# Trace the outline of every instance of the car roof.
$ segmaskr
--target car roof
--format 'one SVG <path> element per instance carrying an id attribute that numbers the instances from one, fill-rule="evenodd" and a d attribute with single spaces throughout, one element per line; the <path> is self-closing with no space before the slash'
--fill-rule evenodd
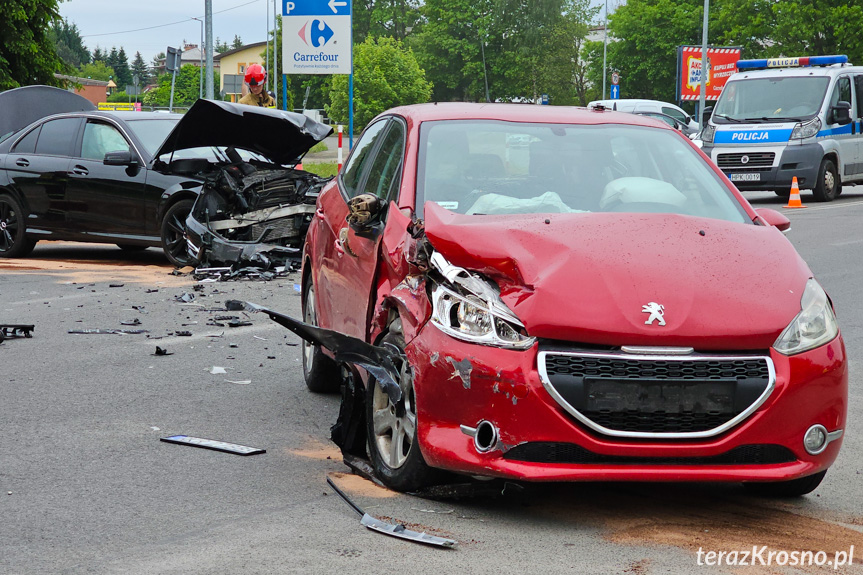
<path id="1" fill-rule="evenodd" d="M 859 74 L 863 72 L 863 66 L 835 65 L 829 66 L 791 67 L 750 70 L 739 71 L 729 78 L 729 81 L 735 80 L 757 78 L 767 78 L 780 76 L 787 77 L 834 77 L 842 74 L 855 73 Z"/>
<path id="2" fill-rule="evenodd" d="M 494 120 L 522 122 L 573 124 L 578 125 L 623 124 L 656 127 L 652 120 L 632 114 L 607 110 L 596 110 L 580 107 L 555 106 L 523 104 L 447 102 L 443 103 L 419 104 L 394 108 L 384 113 L 400 115 L 417 122 L 448 120 Z"/>

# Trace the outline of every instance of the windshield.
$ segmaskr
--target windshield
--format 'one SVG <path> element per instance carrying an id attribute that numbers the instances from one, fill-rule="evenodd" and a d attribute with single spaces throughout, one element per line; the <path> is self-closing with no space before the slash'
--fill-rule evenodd
<path id="1" fill-rule="evenodd" d="M 723 90 L 713 112 L 714 121 L 718 124 L 738 121 L 755 122 L 778 122 L 804 120 L 814 117 L 820 109 L 829 83 L 829 77 L 765 77 L 739 80 L 728 83 Z"/>
<path id="2" fill-rule="evenodd" d="M 431 200 L 454 212 L 471 215 L 600 212 L 650 212 L 686 214 L 740 222 L 749 221 L 742 207 L 704 160 L 678 133 L 664 129 L 622 125 L 572 125 L 463 120 L 427 122 L 421 128 L 417 206 Z"/>
<path id="3" fill-rule="evenodd" d="M 159 147 L 173 129 L 181 117 L 178 115 L 175 117 L 170 117 L 151 119 L 143 119 L 127 120 L 127 124 L 141 142 L 150 156 L 153 156 Z"/>

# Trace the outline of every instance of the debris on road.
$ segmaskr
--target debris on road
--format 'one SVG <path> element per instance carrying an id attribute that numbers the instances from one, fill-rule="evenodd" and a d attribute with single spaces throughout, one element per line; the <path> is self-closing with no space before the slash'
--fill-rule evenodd
<path id="1" fill-rule="evenodd" d="M 164 356 L 173 355 L 173 352 L 170 352 L 165 349 L 158 346 L 156 346 L 156 350 L 154 354 L 151 355 L 160 356 Z"/>
<path id="2" fill-rule="evenodd" d="M 192 293 L 184 292 L 183 294 L 175 296 L 174 300 L 184 303 L 190 303 L 194 301 L 197 297 Z"/>
<path id="3" fill-rule="evenodd" d="M 132 326 L 141 325 L 141 323 L 140 319 L 136 318 L 135 318 L 131 320 L 121 320 L 120 323 L 122 325 Z"/>
<path id="4" fill-rule="evenodd" d="M 120 335 L 134 335 L 148 333 L 148 330 L 141 329 L 135 330 L 93 328 L 91 329 L 74 329 L 68 330 L 68 334 L 74 334 L 78 335 L 85 334 Z"/>
<path id="5" fill-rule="evenodd" d="M 241 385 L 247 385 L 252 383 L 251 380 L 229 380 L 225 379 L 224 381 L 228 383 L 236 384 Z"/>
<path id="6" fill-rule="evenodd" d="M 250 455 L 266 453 L 265 449 L 251 447 L 215 440 L 182 435 L 168 436 L 159 439 L 163 442 L 172 443 L 197 447 L 246 456 Z"/>
<path id="7" fill-rule="evenodd" d="M 0 342 L 8 338 L 32 338 L 31 332 L 34 330 L 34 325 L 16 324 L 0 324 Z"/>
<path id="8" fill-rule="evenodd" d="M 361 516 L 361 524 L 374 531 L 394 537 L 432 546 L 448 548 L 453 547 L 458 543 L 454 540 L 435 536 L 410 530 L 401 524 L 393 524 L 387 523 L 368 514 L 347 497 L 348 496 L 337 487 L 331 478 L 327 477 L 327 482 L 330 486 L 357 514 Z"/>
<path id="9" fill-rule="evenodd" d="M 209 373 L 214 375 L 217 374 L 225 374 L 227 373 L 224 367 L 214 366 L 209 369 Z"/>

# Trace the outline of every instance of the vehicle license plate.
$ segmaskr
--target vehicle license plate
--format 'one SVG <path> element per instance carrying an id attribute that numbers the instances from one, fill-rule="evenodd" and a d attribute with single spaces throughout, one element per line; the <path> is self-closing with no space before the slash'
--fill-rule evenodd
<path id="1" fill-rule="evenodd" d="M 730 181 L 760 181 L 760 173 L 734 173 L 730 174 Z"/>
<path id="2" fill-rule="evenodd" d="M 587 392 L 587 411 L 624 411 L 676 413 L 691 412 L 701 413 L 710 412 L 728 413 L 733 410 L 736 385 L 736 380 L 697 381 L 684 381 L 641 379 L 613 379 L 586 377 L 585 381 Z"/>

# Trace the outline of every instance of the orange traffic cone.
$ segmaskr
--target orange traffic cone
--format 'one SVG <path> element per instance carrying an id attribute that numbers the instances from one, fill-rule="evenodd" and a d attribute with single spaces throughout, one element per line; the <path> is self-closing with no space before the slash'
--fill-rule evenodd
<path id="1" fill-rule="evenodd" d="M 801 200 L 797 177 L 793 176 L 792 185 L 788 203 L 784 208 L 806 208 L 807 206 L 803 205 Z"/>
<path id="2" fill-rule="evenodd" d="M 300 170 L 304 170 L 302 162 L 301 162 L 295 165 L 295 169 Z"/>

